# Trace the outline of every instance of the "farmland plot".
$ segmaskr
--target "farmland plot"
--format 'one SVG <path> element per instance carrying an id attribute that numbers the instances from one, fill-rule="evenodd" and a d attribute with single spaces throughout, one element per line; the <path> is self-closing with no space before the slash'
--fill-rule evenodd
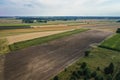
<path id="1" fill-rule="evenodd" d="M 28 80 L 32 79 L 37 80 L 48 80 L 53 76 L 70 64 L 74 62 L 82 56 L 83 56 L 83 52 L 88 48 L 90 44 L 94 43 L 98 43 L 102 41 L 104 39 L 112 33 L 105 32 L 103 31 L 89 30 L 89 31 L 81 33 L 66 37 L 56 40 L 40 45 L 16 51 L 6 55 L 5 57 L 4 68 L 4 75 L 5 80 Z"/>

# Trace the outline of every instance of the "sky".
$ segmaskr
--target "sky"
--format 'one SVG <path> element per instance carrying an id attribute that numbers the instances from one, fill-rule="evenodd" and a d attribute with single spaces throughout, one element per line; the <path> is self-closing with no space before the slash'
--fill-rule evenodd
<path id="1" fill-rule="evenodd" d="M 120 0 L 0 0 L 0 16 L 120 16 Z"/>

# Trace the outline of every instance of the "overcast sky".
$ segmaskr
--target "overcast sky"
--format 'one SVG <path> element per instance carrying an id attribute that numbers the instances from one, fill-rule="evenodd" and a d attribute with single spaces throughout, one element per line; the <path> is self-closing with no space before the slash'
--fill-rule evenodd
<path id="1" fill-rule="evenodd" d="M 0 16 L 120 16 L 120 0 L 0 0 Z"/>

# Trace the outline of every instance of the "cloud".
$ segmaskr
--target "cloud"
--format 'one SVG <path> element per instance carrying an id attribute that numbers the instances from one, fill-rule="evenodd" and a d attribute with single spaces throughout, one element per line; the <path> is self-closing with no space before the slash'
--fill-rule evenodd
<path id="1" fill-rule="evenodd" d="M 22 16 L 23 15 L 28 16 L 32 15 L 30 16 L 86 16 L 95 15 L 102 16 L 106 15 L 117 16 L 120 14 L 120 8 L 119 10 L 120 5 L 120 1 L 118 0 L 23 0 L 25 1 L 21 0 L 1 0 L 0 3 L 0 15 L 10 15 L 15 16 L 13 15 L 18 15 Z"/>

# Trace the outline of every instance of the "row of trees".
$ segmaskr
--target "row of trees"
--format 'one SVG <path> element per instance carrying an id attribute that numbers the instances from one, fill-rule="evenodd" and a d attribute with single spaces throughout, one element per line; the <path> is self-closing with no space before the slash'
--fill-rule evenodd
<path id="1" fill-rule="evenodd" d="M 22 23 L 33 23 L 37 22 L 40 23 L 47 23 L 47 21 L 45 20 L 36 20 L 28 19 L 24 19 L 23 18 Z"/>
<path id="2" fill-rule="evenodd" d="M 120 17 L 108 17 L 102 16 L 104 17 L 94 16 L 48 16 L 44 17 L 40 16 L 36 17 L 35 16 L 27 17 L 23 17 L 25 16 L 21 17 L 16 17 L 16 19 L 30 19 L 39 20 L 37 19 L 50 21 L 61 20 L 74 20 L 87 19 L 120 19 Z"/>
<path id="3" fill-rule="evenodd" d="M 69 80 L 77 80 L 81 79 L 88 80 L 94 79 L 95 80 L 120 80 L 120 71 L 118 72 L 117 73 L 116 75 L 115 68 L 115 67 L 113 63 L 110 63 L 106 68 L 105 66 L 104 70 L 101 70 L 100 67 L 97 67 L 95 71 L 94 71 L 88 67 L 87 63 L 85 62 L 84 62 L 80 65 L 79 69 L 78 69 L 74 71 L 72 71 L 71 75 Z M 55 80 L 60 80 L 58 76 L 56 76 L 52 79 Z M 65 71 L 67 71 L 66 68 Z"/>

